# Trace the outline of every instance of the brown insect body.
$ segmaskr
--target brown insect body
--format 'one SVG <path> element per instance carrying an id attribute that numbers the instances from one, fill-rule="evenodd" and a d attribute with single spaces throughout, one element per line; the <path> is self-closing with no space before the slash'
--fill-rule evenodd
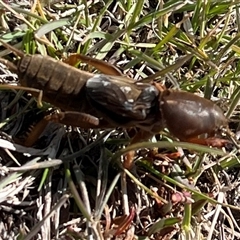
<path id="1" fill-rule="evenodd" d="M 68 111 L 68 115 L 61 115 L 59 120 L 63 123 L 68 123 L 75 126 L 86 127 L 99 127 L 114 128 L 119 126 L 126 127 L 130 127 L 134 126 L 146 129 L 146 122 L 148 126 L 147 129 L 150 129 L 152 125 L 160 125 L 156 122 L 155 115 L 150 115 L 156 107 L 158 103 L 157 97 L 160 93 L 152 84 L 142 83 L 136 84 L 135 80 L 119 76 L 97 75 L 84 71 L 78 69 L 67 64 L 47 56 L 37 55 L 28 55 L 22 53 L 5 43 L 2 44 L 14 51 L 21 57 L 16 67 L 12 66 L 11 67 L 18 75 L 22 86 L 38 89 L 43 91 L 43 100 L 63 110 Z M 81 121 L 82 115 L 78 115 L 77 112 L 85 113 L 101 119 L 99 124 L 86 124 Z M 10 66 L 10 63 L 5 60 L 2 62 Z M 38 93 L 31 93 L 37 98 Z"/>
<path id="2" fill-rule="evenodd" d="M 59 120 L 66 119 L 62 123 L 83 127 L 106 128 L 112 128 L 120 126 L 125 127 L 138 127 L 142 129 L 145 134 L 140 134 L 141 138 L 159 132 L 165 125 L 173 135 L 182 140 L 186 140 L 197 137 L 202 134 L 212 135 L 222 127 L 227 127 L 227 121 L 221 109 L 212 102 L 206 99 L 197 96 L 191 93 L 180 91 L 162 90 L 157 84 L 137 83 L 133 80 L 121 76 L 95 75 L 75 68 L 46 56 L 36 55 L 25 55 L 22 53 L 18 53 L 21 58 L 16 68 L 12 63 L 7 62 L 8 66 L 16 71 L 19 76 L 21 85 L 36 88 L 43 91 L 43 100 L 52 104 L 66 111 L 74 111 L 67 115 L 62 114 Z M 87 113 L 92 115 L 96 118 L 100 118 L 100 122 L 94 120 L 88 124 L 88 116 L 77 114 L 80 112 Z M 82 120 L 77 121 L 77 117 L 87 117 L 83 124 L 79 124 Z M 12 47 L 3 42 L 4 46 L 16 52 Z M 5 65 L 7 60 L 0 59 Z"/>
<path id="3" fill-rule="evenodd" d="M 35 54 L 37 55 L 26 55 L 18 62 L 18 73 L 21 85 L 26 87 L 30 87 L 43 90 L 43 100 L 52 104 L 66 111 L 72 111 L 88 113 L 97 117 L 104 117 L 110 123 L 109 127 L 126 126 L 133 126 L 132 120 L 136 125 L 141 127 L 141 122 L 146 120 L 147 116 L 150 112 L 159 93 L 155 87 L 149 84 L 135 84 L 133 80 L 122 77 L 109 76 L 105 75 L 95 75 L 78 69 L 56 60 L 49 57 Z M 155 124 L 152 120 L 150 124 Z"/>

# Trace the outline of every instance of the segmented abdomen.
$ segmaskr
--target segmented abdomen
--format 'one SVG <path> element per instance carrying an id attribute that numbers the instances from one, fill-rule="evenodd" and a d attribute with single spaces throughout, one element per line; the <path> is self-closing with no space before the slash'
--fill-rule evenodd
<path id="1" fill-rule="evenodd" d="M 89 109 L 88 107 L 82 106 L 88 102 L 84 98 L 85 96 L 84 89 L 86 82 L 89 78 L 93 77 L 93 74 L 83 71 L 56 60 L 50 57 L 35 54 L 37 55 L 25 55 L 20 61 L 18 65 L 19 74 L 20 82 L 22 86 L 30 87 L 38 89 L 43 90 L 43 100 L 52 104 L 62 109 L 67 110 L 73 110 L 77 111 Z"/>

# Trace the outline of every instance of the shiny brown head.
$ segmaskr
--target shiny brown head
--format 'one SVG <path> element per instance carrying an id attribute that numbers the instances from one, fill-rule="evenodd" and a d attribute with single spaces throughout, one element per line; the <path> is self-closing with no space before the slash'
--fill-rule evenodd
<path id="1" fill-rule="evenodd" d="M 191 93 L 179 91 L 166 90 L 162 92 L 160 99 L 160 107 L 165 124 L 165 126 L 169 129 L 170 133 L 181 140 L 185 140 L 197 137 L 202 134 L 208 134 L 208 136 L 212 136 L 222 128 L 228 126 L 228 122 L 221 109 L 211 101 L 207 99 L 203 98 Z"/>

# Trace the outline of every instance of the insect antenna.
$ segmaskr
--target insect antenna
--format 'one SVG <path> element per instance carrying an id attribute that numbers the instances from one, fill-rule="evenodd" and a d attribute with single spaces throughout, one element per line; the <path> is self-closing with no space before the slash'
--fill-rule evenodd
<path id="1" fill-rule="evenodd" d="M 0 43 L 9 50 L 13 52 L 16 56 L 21 58 L 24 57 L 24 53 L 21 51 L 13 47 L 12 46 L 5 42 L 1 39 L 0 38 Z M 18 72 L 17 67 L 16 65 L 9 61 L 5 59 L 1 58 L 0 59 L 0 63 L 1 63 L 5 65 L 12 71 L 16 73 Z"/>
<path id="2" fill-rule="evenodd" d="M 25 54 L 20 50 L 19 50 L 5 42 L 1 39 L 0 38 L 0 43 L 6 48 L 11 51 L 18 57 L 23 58 Z M 1 58 L 0 59 L 0 63 L 4 64 L 5 65 L 12 71 L 16 73 L 18 72 L 17 70 L 17 66 L 11 62 L 5 59 Z"/>
<path id="3" fill-rule="evenodd" d="M 11 51 L 17 56 L 21 58 L 23 58 L 25 54 L 23 54 L 25 53 L 21 51 L 5 42 L 1 39 L 0 38 L 0 43 L 6 48 Z"/>
<path id="4" fill-rule="evenodd" d="M 19 72 L 18 71 L 17 66 L 8 60 L 6 59 L 0 58 L 0 63 L 4 64 L 6 66 L 12 71 L 15 73 Z"/>

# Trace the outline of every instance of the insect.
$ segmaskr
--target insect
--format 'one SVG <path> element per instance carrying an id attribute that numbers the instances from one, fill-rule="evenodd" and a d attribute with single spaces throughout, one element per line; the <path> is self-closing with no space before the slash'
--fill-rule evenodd
<path id="1" fill-rule="evenodd" d="M 181 91 L 165 90 L 161 89 L 158 84 L 152 83 L 138 83 L 131 79 L 121 76 L 112 76 L 103 74 L 97 75 L 77 69 L 64 63 L 51 58 L 47 56 L 37 55 L 28 55 L 1 41 L 4 46 L 12 51 L 20 57 L 17 66 L 1 57 L 0 61 L 6 65 L 19 76 L 21 86 L 39 89 L 43 92 L 43 100 L 52 104 L 65 111 L 54 115 L 48 116 L 48 120 L 54 120 L 65 124 L 87 128 L 95 128 L 136 127 L 141 129 L 139 136 L 144 139 L 160 131 L 165 127 L 169 128 L 170 133 L 181 140 L 198 142 L 198 136 L 204 134 L 212 136 L 222 128 L 227 128 L 228 122 L 221 109 L 211 101 L 188 92 Z M 199 142 L 210 144 L 204 140 Z"/>

